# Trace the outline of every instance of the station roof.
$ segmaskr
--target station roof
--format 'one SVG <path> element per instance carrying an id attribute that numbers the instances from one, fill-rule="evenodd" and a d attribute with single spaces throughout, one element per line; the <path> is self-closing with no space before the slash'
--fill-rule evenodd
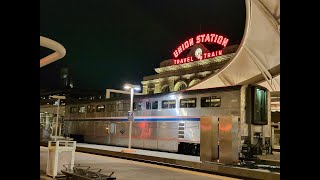
<path id="1" fill-rule="evenodd" d="M 199 89 L 244 84 L 258 84 L 267 88 L 272 92 L 275 91 L 280 91 L 280 0 L 246 0 L 246 21 L 244 35 L 240 45 L 233 58 L 218 71 L 192 86 L 188 89 Z"/>

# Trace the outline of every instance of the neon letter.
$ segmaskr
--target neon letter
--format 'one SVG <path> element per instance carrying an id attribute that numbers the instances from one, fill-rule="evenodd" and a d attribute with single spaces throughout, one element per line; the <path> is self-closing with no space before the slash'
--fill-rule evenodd
<path id="1" fill-rule="evenodd" d="M 225 37 L 222 43 L 223 46 L 225 47 L 227 44 L 229 40 L 226 38 Z"/>
<path id="2" fill-rule="evenodd" d="M 205 34 L 200 35 L 201 37 L 201 42 L 205 42 L 204 41 Z"/>
<path id="3" fill-rule="evenodd" d="M 213 37 L 216 35 L 214 34 L 210 34 L 211 37 L 210 42 L 213 42 Z"/>
<path id="4" fill-rule="evenodd" d="M 215 44 L 218 36 L 219 35 L 215 35 L 214 43 L 215 41 Z"/>
<path id="5" fill-rule="evenodd" d="M 207 57 L 207 53 L 204 53 L 203 55 L 205 60 Z"/>
<path id="6" fill-rule="evenodd" d="M 179 55 L 182 51 L 181 46 L 179 46 L 178 49 L 178 50 Z"/>
<path id="7" fill-rule="evenodd" d="M 189 48 L 189 41 L 185 41 L 184 43 L 185 49 Z"/>
<path id="8" fill-rule="evenodd" d="M 189 46 L 195 45 L 194 44 L 193 38 L 190 38 L 189 41 Z"/>
<path id="9" fill-rule="evenodd" d="M 200 43 L 201 41 L 200 40 L 200 36 L 199 34 L 196 38 L 196 43 Z"/>
<path id="10" fill-rule="evenodd" d="M 219 37 L 217 41 L 218 44 L 221 44 L 223 39 L 223 36 L 219 36 Z"/>
<path id="11" fill-rule="evenodd" d="M 207 34 L 206 33 L 205 42 L 210 42 L 210 36 L 211 35 Z"/>
<path id="12" fill-rule="evenodd" d="M 175 53 L 173 53 L 175 58 L 177 58 L 179 54 L 178 53 L 176 49 L 174 52 Z"/>

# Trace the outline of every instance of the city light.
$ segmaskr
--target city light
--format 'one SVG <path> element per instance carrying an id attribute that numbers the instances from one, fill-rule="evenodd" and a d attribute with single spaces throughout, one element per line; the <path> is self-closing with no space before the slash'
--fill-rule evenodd
<path id="1" fill-rule="evenodd" d="M 122 150 L 122 152 L 133 152 L 135 151 L 131 149 L 131 143 L 132 127 L 132 121 L 134 121 L 133 106 L 133 102 L 134 90 L 140 90 L 140 86 L 139 85 L 125 84 L 123 89 L 130 90 L 130 111 L 128 113 L 129 129 L 129 136 L 128 149 L 126 150 Z"/>
<path id="2" fill-rule="evenodd" d="M 125 85 L 124 88 L 125 89 L 130 89 L 130 86 L 129 85 Z"/>

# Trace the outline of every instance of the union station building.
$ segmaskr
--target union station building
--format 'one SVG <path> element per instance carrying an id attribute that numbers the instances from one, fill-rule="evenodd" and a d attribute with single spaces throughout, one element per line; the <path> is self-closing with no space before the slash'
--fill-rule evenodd
<path id="1" fill-rule="evenodd" d="M 178 91 L 190 87 L 199 81 L 205 78 L 218 71 L 222 67 L 234 56 L 237 49 L 239 45 L 226 46 L 219 50 L 209 50 L 201 41 L 193 45 L 193 42 L 188 44 L 186 40 L 174 53 L 174 56 L 177 57 L 178 52 L 185 55 L 187 58 L 175 59 L 171 59 L 165 60 L 160 63 L 160 67 L 154 69 L 157 74 L 144 77 L 142 83 L 143 88 L 142 93 L 145 94 L 151 94 L 171 92 Z M 203 42 L 205 40 L 203 37 Z"/>

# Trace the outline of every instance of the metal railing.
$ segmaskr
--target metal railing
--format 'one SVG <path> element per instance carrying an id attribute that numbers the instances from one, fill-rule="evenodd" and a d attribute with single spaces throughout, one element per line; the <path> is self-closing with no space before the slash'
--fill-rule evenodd
<path id="1" fill-rule="evenodd" d="M 91 168 L 90 166 L 86 166 L 78 164 L 74 164 L 72 169 L 70 168 L 72 164 L 67 164 L 63 165 L 65 168 L 65 170 L 61 170 L 61 172 L 68 178 L 66 178 L 67 180 L 70 178 L 80 180 L 114 180 L 117 178 L 111 176 L 115 173 L 113 172 L 112 172 L 108 175 L 103 174 L 101 173 L 102 169 L 98 168 Z"/>

